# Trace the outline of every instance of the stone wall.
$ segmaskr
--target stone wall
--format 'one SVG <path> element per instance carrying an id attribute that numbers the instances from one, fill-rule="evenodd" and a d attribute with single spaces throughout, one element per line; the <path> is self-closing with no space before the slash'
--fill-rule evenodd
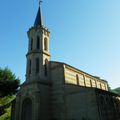
<path id="1" fill-rule="evenodd" d="M 52 111 L 52 120 L 66 120 L 65 115 L 65 109 L 64 96 L 63 98 L 64 94 L 63 88 L 64 78 L 64 73 L 63 64 L 53 63 L 51 63 L 51 78 L 52 84 L 51 97 L 52 97 L 51 101 Z"/>
<path id="2" fill-rule="evenodd" d="M 104 91 L 97 89 L 96 90 L 96 96 L 99 110 L 100 118 L 102 120 L 120 120 L 120 96 L 116 94 L 109 92 Z"/>
<path id="3" fill-rule="evenodd" d="M 99 116 L 98 111 L 96 100 L 95 89 L 88 87 L 84 87 L 73 84 L 69 83 L 71 84 L 65 82 L 66 74 L 65 69 L 65 65 L 61 63 L 61 64 L 56 62 L 52 62 L 50 66 L 51 70 L 52 89 L 51 95 L 52 99 L 52 105 L 51 103 L 52 109 L 52 118 L 53 116 L 52 120 L 99 120 Z M 95 116 L 94 114 L 95 112 Z"/>
<path id="4" fill-rule="evenodd" d="M 69 84 L 70 85 L 64 85 L 65 97 L 66 114 L 66 120 L 99 120 L 99 116 L 97 104 L 96 99 L 95 93 L 95 89 L 91 88 L 82 87 Z"/>
<path id="5" fill-rule="evenodd" d="M 42 82 L 34 82 L 30 83 L 30 82 L 26 84 L 24 82 L 24 84 L 21 88 L 17 96 L 16 101 L 15 119 L 16 120 L 22 120 L 22 114 L 24 115 L 23 111 L 24 111 L 25 107 L 26 108 L 24 104 L 23 104 L 26 99 L 28 99 L 31 101 L 32 107 L 32 111 L 30 112 L 29 110 L 29 113 L 32 113 L 32 115 L 30 114 L 32 118 L 30 119 L 33 120 L 40 120 L 40 119 L 44 120 L 48 120 L 52 119 L 49 117 L 51 117 L 50 110 L 51 112 L 50 105 L 50 84 L 45 83 L 41 81 Z M 25 114 L 24 120 L 28 120 L 29 116 L 28 118 Z"/>

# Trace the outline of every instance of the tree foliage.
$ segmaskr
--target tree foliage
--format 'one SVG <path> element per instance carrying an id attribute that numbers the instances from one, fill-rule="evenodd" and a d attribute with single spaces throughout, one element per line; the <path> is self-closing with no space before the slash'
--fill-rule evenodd
<path id="1" fill-rule="evenodd" d="M 116 88 L 111 91 L 113 92 L 120 95 L 120 87 Z"/>
<path id="2" fill-rule="evenodd" d="M 11 103 L 12 101 L 15 97 L 12 96 L 15 95 L 18 90 L 20 83 L 20 82 L 19 78 L 16 78 L 15 74 L 13 74 L 11 70 L 6 67 L 7 68 L 2 69 L 4 68 L 0 68 L 0 120 L 10 120 L 11 108 Z"/>
<path id="3" fill-rule="evenodd" d="M 0 120 L 6 120 L 10 120 L 11 110 L 11 103 L 12 105 L 11 100 L 12 102 L 15 98 L 15 96 L 6 96 L 0 99 Z M 10 119 L 8 119 L 8 118 L 9 118 Z"/>
<path id="4" fill-rule="evenodd" d="M 4 97 L 8 95 L 12 95 L 16 93 L 18 89 L 20 82 L 19 78 L 16 78 L 15 74 L 13 74 L 11 70 L 7 68 L 2 69 L 1 67 L 0 69 L 0 97 Z"/>

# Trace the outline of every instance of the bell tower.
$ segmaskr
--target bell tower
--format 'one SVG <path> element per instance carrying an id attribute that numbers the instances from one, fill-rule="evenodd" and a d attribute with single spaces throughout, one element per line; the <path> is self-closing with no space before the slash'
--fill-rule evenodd
<path id="1" fill-rule="evenodd" d="M 41 4 L 39 4 L 38 12 L 34 23 L 34 26 L 30 28 L 27 34 L 28 34 L 28 40 L 29 38 L 28 47 L 28 52 L 26 56 L 27 58 L 26 75 L 26 82 L 45 80 L 48 80 L 49 78 L 49 68 L 48 63 L 50 59 L 49 44 L 50 33 L 46 27 L 44 27 L 42 17 L 41 8 Z"/>
<path id="2" fill-rule="evenodd" d="M 50 94 L 51 87 L 50 76 L 49 63 L 50 59 L 49 44 L 50 33 L 46 27 L 44 27 L 42 19 L 41 10 L 41 5 L 39 5 L 38 12 L 33 26 L 29 29 L 27 33 L 28 37 L 28 51 L 26 55 L 27 60 L 26 71 L 26 80 L 20 87 L 20 89 L 17 95 L 16 100 L 14 104 L 15 113 L 11 113 L 14 114 L 12 120 L 50 120 L 51 116 L 51 110 L 50 103 L 51 97 L 50 99 L 51 92 Z"/>

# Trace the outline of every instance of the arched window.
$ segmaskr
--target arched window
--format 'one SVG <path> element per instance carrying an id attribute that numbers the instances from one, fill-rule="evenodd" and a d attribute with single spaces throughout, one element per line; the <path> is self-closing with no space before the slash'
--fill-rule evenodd
<path id="1" fill-rule="evenodd" d="M 36 58 L 36 73 L 39 73 L 39 58 Z"/>
<path id="2" fill-rule="evenodd" d="M 29 60 L 29 74 L 31 74 L 31 60 Z"/>
<path id="3" fill-rule="evenodd" d="M 37 36 L 37 40 L 36 45 L 38 50 L 40 47 L 40 41 L 39 36 Z"/>
<path id="4" fill-rule="evenodd" d="M 77 85 L 79 85 L 79 77 L 77 73 L 76 75 Z"/>
<path id="5" fill-rule="evenodd" d="M 33 39 L 32 37 L 30 44 L 30 50 L 34 49 L 33 48 Z"/>
<path id="6" fill-rule="evenodd" d="M 32 102 L 30 98 L 27 98 L 23 101 L 22 106 L 21 119 L 22 120 L 32 120 Z"/>
<path id="7" fill-rule="evenodd" d="M 48 51 L 48 42 L 46 37 L 44 40 L 44 50 Z"/>
<path id="8" fill-rule="evenodd" d="M 45 59 L 44 72 L 45 76 L 49 75 L 48 74 L 48 61 L 49 60 Z"/>

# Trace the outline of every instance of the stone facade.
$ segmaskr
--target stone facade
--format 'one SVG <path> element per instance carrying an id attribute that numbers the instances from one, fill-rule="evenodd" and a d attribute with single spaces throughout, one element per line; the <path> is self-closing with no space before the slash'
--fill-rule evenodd
<path id="1" fill-rule="evenodd" d="M 108 85 L 107 81 L 103 80 L 98 77 L 89 74 L 64 63 L 57 62 L 53 61 L 50 61 L 49 43 L 50 33 L 47 28 L 44 27 L 42 23 L 40 6 L 38 12 L 35 22 L 34 26 L 29 29 L 28 34 L 29 41 L 28 44 L 28 52 L 26 56 L 27 58 L 26 77 L 26 81 L 22 84 L 18 93 L 16 99 L 13 104 L 12 115 L 12 120 L 120 120 L 120 97 L 116 94 L 110 93 L 108 90 Z"/>
<path id="2" fill-rule="evenodd" d="M 116 94 L 104 91 L 104 93 L 102 90 L 98 89 L 95 90 L 96 94 L 96 98 L 98 107 L 100 120 L 120 120 L 120 96 L 119 96 Z"/>
<path id="3" fill-rule="evenodd" d="M 49 120 L 50 118 L 50 91 L 49 93 L 50 89 L 50 84 L 46 83 L 47 84 L 40 82 L 35 82 L 27 83 L 21 86 L 21 88 L 17 96 L 16 101 L 16 107 L 15 120 L 40 120 L 40 117 L 43 120 Z M 27 100 L 29 100 L 31 103 L 32 104 L 28 104 Z M 25 112 L 29 111 L 28 112 L 28 113 Z M 30 109 L 27 109 L 28 108 Z"/>
<path id="4" fill-rule="evenodd" d="M 108 91 L 108 87 L 107 82 L 82 71 L 75 68 L 64 63 L 54 62 L 50 62 L 51 75 L 52 87 L 52 108 L 53 114 L 52 118 L 53 118 L 56 120 L 119 120 L 120 116 L 119 117 L 120 102 L 120 98 L 119 96 Z M 112 99 L 114 105 L 112 106 L 111 107 L 111 103 L 108 102 L 106 108 L 104 108 L 104 112 L 109 111 L 106 113 L 103 112 L 103 107 L 101 110 L 101 101 L 105 101 L 103 100 L 107 98 L 107 100 L 111 100 Z M 96 82 L 90 82 L 90 80 L 94 80 Z M 104 96 L 102 100 L 100 96 Z M 114 119 L 115 115 L 117 116 L 116 119 Z M 117 108 L 116 110 L 116 106 L 117 104 Z M 78 76 L 80 77 L 75 77 Z M 87 82 L 87 86 L 86 84 Z M 99 86 L 98 84 L 99 82 Z"/>

